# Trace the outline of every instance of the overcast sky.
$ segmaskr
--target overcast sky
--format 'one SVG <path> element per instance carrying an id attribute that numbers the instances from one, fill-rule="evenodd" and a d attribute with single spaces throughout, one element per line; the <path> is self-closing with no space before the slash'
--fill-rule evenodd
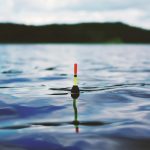
<path id="1" fill-rule="evenodd" d="M 150 0 L 0 0 L 0 22 L 11 22 L 27 24 L 32 24 L 36 25 L 56 23 L 68 23 L 89 22 L 114 22 L 118 21 L 141 27 L 150 29 Z"/>

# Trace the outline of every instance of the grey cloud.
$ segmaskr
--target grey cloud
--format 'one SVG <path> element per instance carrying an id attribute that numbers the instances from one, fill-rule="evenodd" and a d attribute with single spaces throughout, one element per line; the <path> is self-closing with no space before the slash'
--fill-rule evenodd
<path id="1" fill-rule="evenodd" d="M 140 25 L 141 23 L 141 26 L 150 28 L 150 10 L 150 1 L 148 0 L 92 0 L 0 0 L 0 20 L 1 22 L 8 21 L 13 22 L 33 24 L 56 23 L 65 22 L 63 23 L 75 22 L 102 21 L 124 21 L 124 22 L 136 25 Z M 72 15 L 73 17 L 70 16 Z M 143 23 L 146 22 L 145 24 Z"/>
<path id="2" fill-rule="evenodd" d="M 145 9 L 148 10 L 150 9 L 150 1 L 148 0 L 123 0 L 125 1 L 121 0 L 60 0 L 62 1 L 52 0 L 5 0 L 4 2 L 5 4 L 5 1 L 9 2 L 14 3 L 14 11 L 18 12 L 27 11 L 43 11 L 47 12 L 56 11 L 69 11 L 67 10 L 74 11 L 101 11 L 123 9 L 133 8 L 145 10 Z"/>

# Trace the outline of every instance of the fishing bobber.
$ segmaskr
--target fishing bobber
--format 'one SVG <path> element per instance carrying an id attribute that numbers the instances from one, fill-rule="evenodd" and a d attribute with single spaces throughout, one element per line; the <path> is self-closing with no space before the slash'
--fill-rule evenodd
<path id="1" fill-rule="evenodd" d="M 79 97 L 80 93 L 80 91 L 78 85 L 77 71 L 78 68 L 77 64 L 74 64 L 74 84 L 71 90 L 71 96 L 73 99 L 77 99 Z"/>

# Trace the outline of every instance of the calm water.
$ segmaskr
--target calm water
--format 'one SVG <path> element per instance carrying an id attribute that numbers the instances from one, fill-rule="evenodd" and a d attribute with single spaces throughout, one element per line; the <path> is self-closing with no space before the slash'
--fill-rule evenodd
<path id="1" fill-rule="evenodd" d="M 0 149 L 13 150 L 66 150 L 101 150 L 130 150 L 150 150 L 150 45 L 60 45 L 0 45 Z M 70 95 L 70 90 L 73 84 L 73 65 L 76 61 L 79 65 L 79 86 L 81 91 L 80 96 L 77 100 L 73 100 Z"/>

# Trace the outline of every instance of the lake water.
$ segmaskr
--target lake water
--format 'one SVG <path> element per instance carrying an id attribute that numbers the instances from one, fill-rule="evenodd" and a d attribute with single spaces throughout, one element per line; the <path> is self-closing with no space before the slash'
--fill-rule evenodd
<path id="1" fill-rule="evenodd" d="M 41 45 L 31 44 L 29 45 L 0 45 L 0 149 L 11 150 L 90 150 L 142 150 L 150 150 L 150 45 L 103 45 L 57 44 Z M 78 62 L 79 68 L 78 79 L 81 93 L 79 98 L 73 100 L 70 95 L 70 90 L 73 84 L 73 64 Z"/>

